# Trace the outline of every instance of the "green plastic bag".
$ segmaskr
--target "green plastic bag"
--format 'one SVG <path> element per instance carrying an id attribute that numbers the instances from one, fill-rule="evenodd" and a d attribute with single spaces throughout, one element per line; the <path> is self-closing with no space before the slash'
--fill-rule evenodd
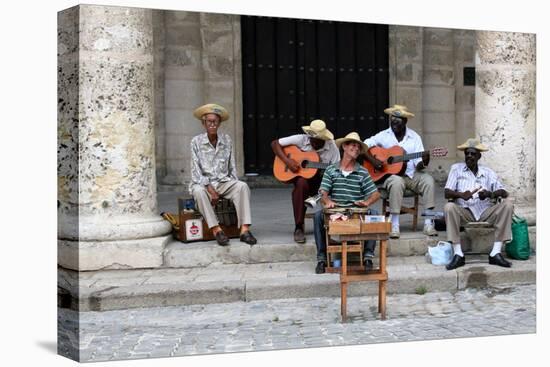
<path id="1" fill-rule="evenodd" d="M 527 222 L 525 219 L 514 214 L 512 220 L 512 241 L 506 244 L 506 252 L 508 257 L 519 260 L 528 260 L 530 253 L 530 246 L 528 232 L 528 227 Z"/>

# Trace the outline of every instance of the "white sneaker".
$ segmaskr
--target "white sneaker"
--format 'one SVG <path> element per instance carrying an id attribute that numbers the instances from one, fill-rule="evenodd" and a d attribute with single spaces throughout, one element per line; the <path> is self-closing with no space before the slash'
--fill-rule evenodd
<path id="1" fill-rule="evenodd" d="M 400 232 L 399 225 L 392 225 L 391 232 L 390 230 L 389 237 L 392 238 L 399 238 L 400 236 Z"/>
<path id="2" fill-rule="evenodd" d="M 434 227 L 433 221 L 430 221 L 430 223 L 424 225 L 423 232 L 425 235 L 432 236 L 437 236 L 438 234 Z"/>

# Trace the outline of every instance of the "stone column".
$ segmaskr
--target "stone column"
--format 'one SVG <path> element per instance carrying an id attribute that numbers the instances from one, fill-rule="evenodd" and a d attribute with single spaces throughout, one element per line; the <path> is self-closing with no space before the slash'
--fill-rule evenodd
<path id="1" fill-rule="evenodd" d="M 156 199 L 154 119 L 153 98 L 153 51 L 152 10 L 132 8 L 79 5 L 72 18 L 66 20 L 60 15 L 60 33 L 69 26 L 65 37 L 59 36 L 59 69 L 58 176 L 58 263 L 63 267 L 81 271 L 85 270 L 158 267 L 162 265 L 164 244 L 169 240 L 170 225 L 159 216 Z"/>
<path id="2" fill-rule="evenodd" d="M 454 37 L 455 73 L 456 78 L 455 89 L 456 100 L 455 123 L 455 145 L 457 146 L 463 143 L 475 134 L 475 85 L 464 86 L 464 67 L 475 67 L 475 31 L 471 30 L 462 30 L 454 29 Z M 456 161 L 464 161 L 464 155 L 462 151 L 456 150 Z"/>
<path id="3" fill-rule="evenodd" d="M 429 168 L 438 182 L 446 182 L 446 174 L 450 165 L 455 162 L 456 148 L 455 139 L 455 88 L 454 41 L 452 29 L 430 28 L 424 28 L 424 65 L 422 94 L 423 110 L 423 141 L 425 149 L 442 146 L 447 148 L 449 152 L 447 158 L 431 159 Z"/>
<path id="4" fill-rule="evenodd" d="M 389 81 L 390 105 L 397 104 L 405 105 L 415 114 L 415 118 L 411 119 L 407 124 L 419 134 L 423 134 L 422 92 L 423 70 L 423 28 L 419 27 L 399 26 L 389 25 L 389 64 L 390 72 Z"/>
<path id="5" fill-rule="evenodd" d="M 490 150 L 482 155 L 481 163 L 488 165 L 497 173 L 510 193 L 515 199 L 516 213 L 526 217 L 530 224 L 535 224 L 536 168 L 536 140 L 535 133 L 536 125 L 535 106 L 536 60 L 536 43 L 534 34 L 502 32 L 477 31 L 476 36 L 476 77 L 475 126 L 476 134 L 484 144 L 488 145 Z"/>

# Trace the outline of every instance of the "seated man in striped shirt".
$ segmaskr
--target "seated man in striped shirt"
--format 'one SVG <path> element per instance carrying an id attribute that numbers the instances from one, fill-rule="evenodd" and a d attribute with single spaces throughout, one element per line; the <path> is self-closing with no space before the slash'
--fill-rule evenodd
<path id="1" fill-rule="evenodd" d="M 456 148 L 465 152 L 465 163 L 457 163 L 452 166 L 445 186 L 445 199 L 455 199 L 457 203 L 451 202 L 447 203 L 444 208 L 448 241 L 453 243 L 454 255 L 450 263 L 446 267 L 448 271 L 465 265 L 465 257 L 461 249 L 459 228 L 461 224 L 469 222 L 487 221 L 495 227 L 495 241 L 488 259 L 490 264 L 505 267 L 510 267 L 511 263 L 504 259 L 501 253 L 502 244 L 511 240 L 512 236 L 511 228 L 513 211 L 513 204 L 508 198 L 508 193 L 494 171 L 487 167 L 478 164 L 482 152 L 489 150 L 476 139 L 469 139 L 464 143 Z M 502 198 L 500 202 L 493 204 L 491 199 Z"/>
<path id="2" fill-rule="evenodd" d="M 322 203 L 325 208 L 344 207 L 369 207 L 381 197 L 367 170 L 360 165 L 356 160 L 359 154 L 367 152 L 368 147 L 361 140 L 357 132 L 353 132 L 335 141 L 336 145 L 342 149 L 342 157 L 340 161 L 329 166 L 323 176 L 319 191 L 322 195 Z M 324 273 L 327 261 L 326 248 L 326 240 L 323 210 L 316 211 L 314 222 L 314 233 L 317 249 L 317 265 L 315 271 L 318 274 Z M 364 263 L 366 268 L 372 268 L 372 258 L 374 254 L 375 241 L 366 241 L 364 252 Z"/>

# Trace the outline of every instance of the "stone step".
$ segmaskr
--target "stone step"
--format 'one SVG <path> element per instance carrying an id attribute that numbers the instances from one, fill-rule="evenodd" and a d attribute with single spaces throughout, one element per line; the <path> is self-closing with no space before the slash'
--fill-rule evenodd
<path id="1" fill-rule="evenodd" d="M 172 268 L 141 270 L 106 270 L 80 273 L 59 268 L 58 274 L 59 306 L 83 311 L 99 311 L 145 307 L 237 302 L 267 299 L 282 299 L 326 296 L 340 297 L 339 274 L 326 274 L 318 275 L 314 273 L 315 261 L 295 261 L 287 262 L 248 264 L 213 264 L 200 268 Z M 428 264 L 424 256 L 388 257 L 388 277 L 387 292 L 391 294 L 402 293 L 419 293 L 479 287 L 501 286 L 507 284 L 535 284 L 536 257 L 524 261 L 513 261 L 513 267 L 509 269 L 488 265 L 486 256 L 478 257 L 467 257 L 467 266 L 449 272 L 442 266 Z M 350 283 L 348 296 L 377 295 L 377 282 Z"/>
<path id="2" fill-rule="evenodd" d="M 308 234 L 307 243 L 303 244 L 298 244 L 280 236 L 264 239 L 260 237 L 257 245 L 251 246 L 232 238 L 230 245 L 225 247 L 220 246 L 214 241 L 186 243 L 175 241 L 168 243 L 163 252 L 163 266 L 171 268 L 185 268 L 204 267 L 213 264 L 246 264 L 303 261 L 307 262 L 312 261 L 316 258 L 316 247 L 312 236 Z M 427 247 L 435 245 L 437 241 L 446 239 L 446 232 L 439 232 L 438 236 L 432 237 L 426 236 L 419 232 L 402 232 L 400 239 L 389 239 L 388 252 L 388 257 L 407 256 L 415 256 L 426 255 Z M 492 230 L 480 229 L 474 238 L 469 240 L 463 232 L 462 239 L 464 251 L 489 252 L 492 245 Z M 532 250 L 535 250 L 536 238 L 536 227 L 529 227 Z"/>

